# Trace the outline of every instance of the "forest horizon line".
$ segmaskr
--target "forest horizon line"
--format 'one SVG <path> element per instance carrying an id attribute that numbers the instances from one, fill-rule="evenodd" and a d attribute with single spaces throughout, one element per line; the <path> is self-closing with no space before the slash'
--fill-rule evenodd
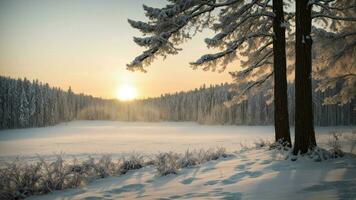
<path id="1" fill-rule="evenodd" d="M 0 76 L 0 120 L 0 129 L 35 127 L 40 127 L 53 125 L 74 120 L 106 120 L 129 121 L 146 121 L 150 122 L 163 121 L 190 121 L 202 124 L 241 125 L 273 125 L 274 107 L 271 97 L 259 92 L 239 104 L 227 106 L 226 102 L 230 102 L 235 95 L 232 89 L 233 85 L 226 83 L 201 87 L 186 91 L 164 94 L 159 97 L 154 97 L 129 101 L 120 101 L 116 99 L 106 99 L 80 93 L 74 93 L 70 88 L 66 91 L 58 87 L 52 87 L 47 83 L 43 83 L 37 80 L 16 79 Z M 313 92 L 313 107 L 315 118 L 314 125 L 321 126 L 348 125 L 355 125 L 356 121 L 353 115 L 353 109 L 354 101 L 343 105 L 324 105 L 323 99 L 338 92 L 341 87 L 337 87 L 327 92 Z M 288 84 L 288 105 L 291 125 L 293 125 L 295 112 L 294 85 Z"/>

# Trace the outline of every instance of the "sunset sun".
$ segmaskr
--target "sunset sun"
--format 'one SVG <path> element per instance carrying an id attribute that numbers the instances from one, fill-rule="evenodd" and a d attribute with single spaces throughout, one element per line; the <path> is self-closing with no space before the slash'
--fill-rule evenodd
<path id="1" fill-rule="evenodd" d="M 122 85 L 118 88 L 116 96 L 118 100 L 127 101 L 135 99 L 137 96 L 137 90 L 134 86 L 127 84 L 123 84 L 125 85 Z"/>

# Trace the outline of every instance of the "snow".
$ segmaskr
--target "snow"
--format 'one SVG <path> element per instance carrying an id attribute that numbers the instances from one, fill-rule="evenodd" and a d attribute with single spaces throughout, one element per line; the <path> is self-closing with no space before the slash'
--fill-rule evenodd
<path id="1" fill-rule="evenodd" d="M 146 155 L 150 155 L 170 151 L 181 153 L 188 149 L 196 149 L 223 146 L 229 151 L 240 150 L 241 144 L 250 146 L 261 139 L 268 139 L 272 140 L 274 137 L 274 130 L 273 126 L 244 126 L 200 125 L 196 123 L 188 122 L 159 122 L 155 123 L 147 122 L 130 122 L 108 121 L 72 121 L 74 122 L 64 123 L 51 127 L 4 130 L 0 131 L 0 161 L 11 159 L 19 155 L 27 159 L 31 159 L 36 158 L 38 154 L 45 157 L 51 157 L 55 153 L 64 152 L 66 156 L 70 157 L 75 156 L 79 159 L 88 155 L 100 155 L 110 153 L 114 158 L 134 152 Z M 350 130 L 354 127 L 341 127 L 320 127 L 316 129 L 318 140 L 322 140 L 324 145 L 327 141 L 330 130 Z"/>
<path id="2" fill-rule="evenodd" d="M 196 167 L 183 169 L 176 175 L 170 175 L 162 177 L 156 175 L 154 167 L 150 166 L 134 171 L 132 171 L 125 175 L 97 180 L 82 188 L 59 191 L 43 196 L 33 196 L 28 199 L 51 199 L 234 199 L 352 199 L 356 197 L 356 159 L 349 157 L 319 162 L 315 162 L 301 159 L 294 162 L 289 160 L 280 160 L 277 151 L 268 151 L 265 149 L 257 149 L 236 152 L 234 157 L 209 162 Z"/>
<path id="3" fill-rule="evenodd" d="M 28 199 L 159 199 L 288 199 L 349 199 L 356 198 L 356 158 L 352 155 L 347 153 L 345 157 L 318 162 L 305 158 L 300 158 L 296 161 L 285 160 L 285 156 L 281 151 L 264 148 L 254 148 L 254 143 L 261 139 L 273 139 L 274 128 L 270 126 L 212 126 L 186 122 L 159 122 L 153 123 L 135 122 L 99 121 L 76 121 L 68 123 L 63 123 L 52 127 L 8 130 L 0 131 L 0 156 L 1 160 L 13 159 L 15 155 L 22 155 L 24 159 L 31 159 L 38 153 L 48 159 L 53 153 L 63 151 L 69 158 L 73 156 L 80 158 L 89 155 L 101 155 L 109 152 L 113 157 L 135 152 L 147 155 L 171 151 L 182 153 L 187 149 L 195 149 L 222 146 L 227 148 L 228 152 L 233 152 L 231 157 L 208 162 L 195 167 L 181 169 L 177 175 L 159 176 L 154 166 L 147 166 L 138 170 L 130 171 L 124 175 L 96 180 L 80 188 L 58 191 L 45 195 L 32 196 Z M 344 151 L 356 153 L 353 147 L 355 140 L 350 132 L 356 127 L 316 127 L 318 146 L 325 147 L 330 136 L 328 132 L 336 130 L 346 132 L 342 139 Z"/>
<path id="4" fill-rule="evenodd" d="M 0 159 L 4 160 L 5 158 L 20 155 L 27 157 L 35 156 L 38 154 L 46 156 L 55 153 L 64 152 L 68 155 L 82 156 L 108 153 L 119 156 L 123 154 L 135 152 L 145 154 L 155 154 L 161 151 L 169 151 L 182 152 L 188 149 L 196 149 L 223 146 L 229 150 L 234 150 L 238 149 L 241 143 L 260 139 L 272 138 L 274 130 L 272 126 L 203 126 L 196 123 L 186 122 L 162 122 L 158 123 L 132 122 L 102 121 L 75 121 L 68 123 L 63 123 L 55 126 L 42 128 L 18 129 L 0 131 Z"/>

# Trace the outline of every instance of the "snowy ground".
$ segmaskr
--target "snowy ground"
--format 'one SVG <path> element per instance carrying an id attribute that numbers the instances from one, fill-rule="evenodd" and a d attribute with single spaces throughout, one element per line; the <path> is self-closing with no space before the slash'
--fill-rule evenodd
<path id="1" fill-rule="evenodd" d="M 176 175 L 170 175 L 163 177 L 157 176 L 154 167 L 150 166 L 134 171 L 132 171 L 125 175 L 97 180 L 82 188 L 57 191 L 51 194 L 42 196 L 35 196 L 28 198 L 41 200 L 54 199 L 83 199 L 87 200 L 100 199 L 229 199 L 233 200 L 244 199 L 356 199 L 356 159 L 350 157 L 319 162 L 301 159 L 294 162 L 289 160 L 282 160 L 278 153 L 264 149 L 237 152 L 233 158 L 223 159 L 209 162 L 197 167 L 183 169 Z"/>
<path id="2" fill-rule="evenodd" d="M 64 123 L 51 127 L 42 128 L 20 129 L 0 131 L 0 156 L 6 156 L 17 155 L 30 156 L 39 153 L 43 155 L 50 155 L 56 152 L 64 151 L 67 154 L 79 156 L 83 154 L 101 154 L 105 153 L 118 154 L 130 153 L 134 151 L 147 154 L 156 153 L 159 151 L 173 151 L 177 152 L 186 150 L 188 148 L 203 148 L 212 147 L 223 145 L 227 148 L 236 149 L 242 141 L 242 143 L 260 138 L 269 138 L 273 136 L 273 127 L 269 126 L 252 127 L 244 126 L 239 127 L 235 126 L 202 126 L 195 123 L 183 122 L 170 122 L 152 123 L 130 122 L 100 121 L 74 121 L 76 122 Z"/>
<path id="3" fill-rule="evenodd" d="M 37 153 L 43 156 L 51 156 L 55 153 L 63 152 L 69 157 L 74 156 L 78 158 L 85 157 L 88 155 L 99 155 L 109 153 L 114 157 L 124 155 L 134 151 L 141 154 L 149 155 L 167 151 L 182 152 L 188 149 L 196 149 L 223 146 L 229 151 L 239 150 L 240 144 L 247 145 L 251 145 L 260 139 L 273 139 L 274 130 L 273 126 L 205 126 L 194 123 L 186 122 L 169 122 L 153 123 L 131 122 L 99 121 L 76 121 L 68 123 L 63 123 L 52 127 L 6 130 L 0 131 L 0 161 L 11 159 L 20 155 L 27 159 L 36 158 Z M 341 130 L 349 132 L 356 127 L 318 127 L 316 130 L 319 143 L 322 145 L 327 141 L 330 131 L 335 130 Z"/>
<path id="4" fill-rule="evenodd" d="M 196 167 L 181 169 L 177 175 L 170 175 L 163 177 L 158 176 L 154 166 L 150 166 L 116 177 L 111 177 L 97 180 L 82 188 L 59 191 L 46 195 L 29 197 L 29 199 L 84 199 L 88 200 L 97 199 L 356 199 L 356 158 L 348 153 L 347 157 L 318 162 L 303 158 L 296 161 L 284 160 L 285 156 L 278 151 L 270 151 L 265 148 L 261 149 L 252 148 L 248 150 L 241 149 L 241 146 L 252 146 L 259 139 L 273 139 L 273 126 L 203 126 L 193 123 L 136 123 L 97 121 L 77 121 L 52 127 L 0 131 L 0 159 L 5 160 L 11 159 L 17 155 L 22 155 L 24 159 L 31 159 L 37 152 L 45 156 L 64 151 L 68 156 L 83 157 L 89 154 L 98 154 L 109 153 L 118 156 L 135 151 L 147 155 L 170 151 L 183 152 L 187 149 L 195 149 L 222 146 L 226 147 L 229 152 L 234 152 L 232 157 L 209 162 Z M 341 130 L 346 133 L 342 138 L 343 150 L 347 152 L 355 151 L 352 145 L 355 140 L 350 132 L 356 127 L 330 127 L 316 129 L 318 144 L 323 147 L 327 148 L 326 144 L 330 136 L 329 132 L 335 130 Z"/>

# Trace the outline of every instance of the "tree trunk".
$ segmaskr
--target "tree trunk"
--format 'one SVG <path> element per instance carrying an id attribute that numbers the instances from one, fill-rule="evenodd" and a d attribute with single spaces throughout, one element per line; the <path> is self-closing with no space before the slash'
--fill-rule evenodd
<path id="1" fill-rule="evenodd" d="M 293 153 L 295 154 L 302 153 L 306 153 L 310 149 L 314 148 L 316 144 L 313 120 L 312 95 L 312 76 L 311 78 L 312 62 L 311 52 L 312 44 L 312 39 L 310 35 L 311 29 L 311 5 L 308 5 L 309 0 L 296 0 L 296 47 L 295 45 L 296 52 L 295 75 L 295 96 L 296 100 L 295 104 L 295 141 Z"/>
<path id="2" fill-rule="evenodd" d="M 275 136 L 276 142 L 281 142 L 285 143 L 289 146 L 291 145 L 290 132 L 289 126 L 288 107 L 287 85 L 286 64 L 286 57 L 285 44 L 286 46 L 285 37 L 285 26 L 283 26 L 284 19 L 283 0 L 273 0 L 273 11 L 275 15 L 273 22 L 273 29 L 274 33 L 273 42 L 274 64 L 273 68 L 274 72 L 274 106 L 275 110 L 274 114 Z"/>

